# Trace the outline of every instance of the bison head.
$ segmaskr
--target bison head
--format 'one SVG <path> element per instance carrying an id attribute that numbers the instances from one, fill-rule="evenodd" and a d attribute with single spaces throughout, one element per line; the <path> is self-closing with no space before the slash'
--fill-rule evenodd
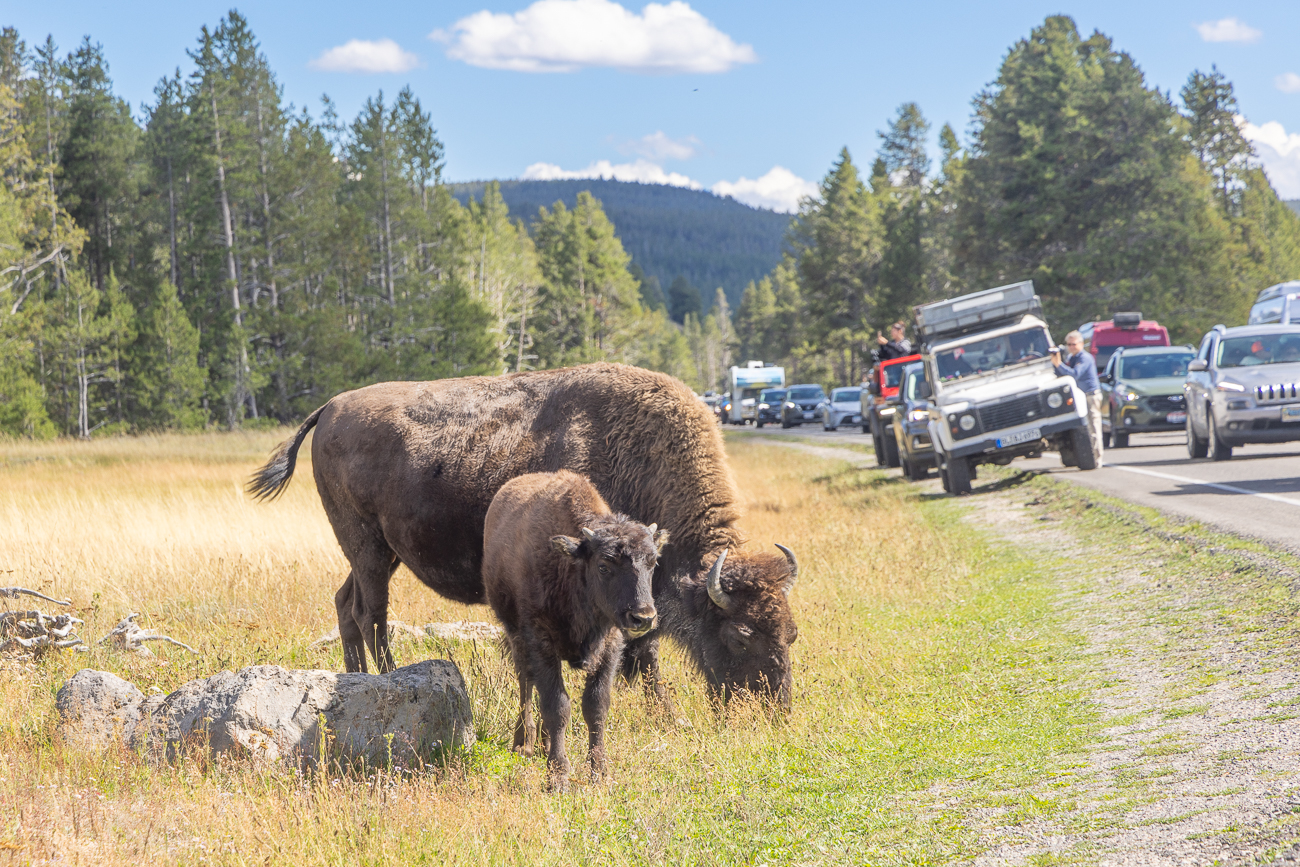
<path id="1" fill-rule="evenodd" d="M 584 576 L 588 603 L 617 626 L 631 639 L 650 632 L 656 626 L 657 614 L 652 593 L 652 576 L 659 554 L 668 537 L 667 531 L 657 531 L 657 524 L 646 526 L 621 515 L 595 516 L 581 528 L 582 539 L 561 535 L 552 537 L 551 542 L 556 550 L 576 561 Z"/>
<path id="2" fill-rule="evenodd" d="M 701 587 L 705 597 L 696 599 L 703 609 L 699 662 L 711 686 L 726 699 L 741 691 L 776 699 L 783 708 L 789 709 L 792 686 L 789 646 L 797 639 L 797 630 L 790 609 L 788 597 L 799 574 L 797 561 L 791 549 L 778 545 L 782 555 L 737 555 L 729 559 L 725 550 L 715 559 Z"/>

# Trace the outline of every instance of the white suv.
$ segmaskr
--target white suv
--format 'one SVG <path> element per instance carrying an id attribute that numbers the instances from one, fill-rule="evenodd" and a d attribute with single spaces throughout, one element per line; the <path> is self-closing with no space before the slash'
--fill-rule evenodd
<path id="1" fill-rule="evenodd" d="M 923 353 L 931 401 L 929 429 L 945 489 L 955 494 L 968 493 L 979 463 L 1008 464 L 1016 457 L 1037 456 L 1052 446 L 1060 451 L 1063 463 L 1083 469 L 1096 468 L 1086 423 L 1087 401 L 1072 377 L 1057 374 L 1048 356 L 1052 344 L 1046 323 L 1041 318 L 1041 304 L 1029 281 L 917 307 L 918 330 L 926 344 Z"/>

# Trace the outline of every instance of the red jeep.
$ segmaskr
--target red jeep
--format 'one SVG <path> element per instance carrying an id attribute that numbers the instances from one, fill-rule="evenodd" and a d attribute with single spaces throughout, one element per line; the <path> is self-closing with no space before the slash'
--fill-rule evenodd
<path id="1" fill-rule="evenodd" d="M 1115 313 L 1111 321 L 1094 322 L 1087 349 L 1094 355 L 1098 370 L 1104 370 L 1110 358 L 1118 347 L 1129 348 L 1143 346 L 1171 346 L 1167 328 L 1152 320 L 1143 320 L 1140 312 Z"/>
<path id="2" fill-rule="evenodd" d="M 897 406 L 903 370 L 906 365 L 921 360 L 921 354 L 913 354 L 881 362 L 869 371 L 862 390 L 862 433 L 872 435 L 877 465 L 883 467 L 897 467 L 901 465 L 892 425 Z"/>

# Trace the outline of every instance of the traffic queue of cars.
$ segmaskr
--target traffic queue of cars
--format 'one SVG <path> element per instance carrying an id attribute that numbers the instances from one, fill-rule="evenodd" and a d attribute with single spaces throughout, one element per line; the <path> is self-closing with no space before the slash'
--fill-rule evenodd
<path id="1" fill-rule="evenodd" d="M 1072 377 L 1058 374 L 1050 359 L 1055 349 L 1031 280 L 914 307 L 920 353 L 876 363 L 860 387 L 834 388 L 829 396 L 818 383 L 766 388 L 756 395 L 752 418 L 758 427 L 779 422 L 783 429 L 820 421 L 825 431 L 856 424 L 871 437 L 879 466 L 902 468 L 909 479 L 924 479 L 936 467 L 947 491 L 967 493 L 980 464 L 1006 465 L 1018 457 L 1036 457 L 1051 449 L 1059 453 L 1063 464 L 1089 470 L 1098 466 L 1087 426 L 1087 398 Z M 1097 359 L 1102 400 L 1102 448 L 1127 448 L 1132 435 L 1185 430 L 1189 457 L 1226 460 L 1243 444 L 1300 441 L 1300 280 L 1262 289 L 1245 326 L 1216 325 L 1196 346 L 1171 346 L 1167 329 L 1137 313 L 1118 313 L 1111 320 L 1085 325 L 1087 350 Z M 724 422 L 732 409 L 728 395 L 706 395 Z"/>

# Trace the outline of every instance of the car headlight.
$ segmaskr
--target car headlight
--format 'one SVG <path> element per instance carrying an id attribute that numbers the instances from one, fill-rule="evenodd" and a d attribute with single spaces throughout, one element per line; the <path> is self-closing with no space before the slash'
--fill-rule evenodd
<path id="1" fill-rule="evenodd" d="M 770 406 L 766 403 L 761 403 L 757 406 L 759 410 L 768 409 Z"/>
<path id="2" fill-rule="evenodd" d="M 918 422 L 928 420 L 930 414 L 925 410 L 913 410 L 909 412 L 908 417 L 909 421 Z"/>
<path id="3" fill-rule="evenodd" d="M 958 424 L 963 431 L 971 431 L 975 427 L 976 421 L 973 415 L 969 414 L 965 414 L 960 417 Z"/>
<path id="4" fill-rule="evenodd" d="M 887 407 L 879 410 L 879 415 L 884 416 L 889 416 L 893 415 L 896 411 L 894 407 Z"/>
<path id="5" fill-rule="evenodd" d="M 1225 380 L 1218 383 L 1216 386 L 1218 390 L 1234 392 L 1242 392 L 1246 390 L 1245 386 L 1241 385 L 1237 383 Z"/>
<path id="6" fill-rule="evenodd" d="M 1125 394 L 1125 399 L 1127 403 L 1136 403 L 1138 399 L 1139 395 L 1135 392 L 1130 391 Z"/>
<path id="7" fill-rule="evenodd" d="M 1062 406 L 1064 399 L 1062 395 L 1057 392 L 1053 392 L 1047 396 L 1047 403 L 1050 408 L 1054 409 L 1058 409 Z"/>
<path id="8" fill-rule="evenodd" d="M 786 403 L 785 404 L 785 408 L 793 409 L 797 409 L 797 405 L 792 402 L 788 402 Z"/>

